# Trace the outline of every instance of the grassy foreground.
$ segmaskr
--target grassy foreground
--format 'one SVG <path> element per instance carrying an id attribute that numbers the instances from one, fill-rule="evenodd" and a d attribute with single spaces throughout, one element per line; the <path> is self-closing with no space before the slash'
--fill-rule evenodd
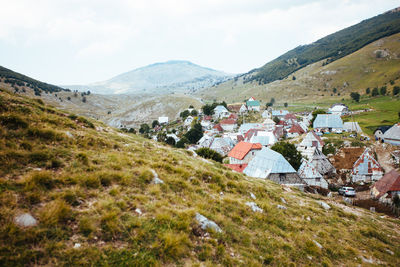
<path id="1" fill-rule="evenodd" d="M 323 197 L 286 189 L 272 182 L 249 178 L 226 169 L 221 164 L 193 158 L 187 151 L 170 148 L 134 135 L 124 134 L 102 124 L 56 110 L 37 101 L 0 91 L 0 266 L 43 265 L 148 266 L 175 265 L 195 266 L 202 264 L 209 266 L 267 265 L 334 266 L 339 264 L 349 266 L 378 264 L 397 267 L 400 263 L 400 243 L 399 220 L 382 218 L 378 214 L 356 209 L 325 199 L 332 209 L 324 210 L 318 202 Z M 196 211 L 216 222 L 223 229 L 221 233 L 202 231 L 195 219 Z M 14 223 L 15 215 L 29 211 L 38 221 L 38 226 L 22 229 Z M 253 212 L 246 203 L 253 200 L 264 212 Z M 152 170 L 163 180 L 164 184 L 154 184 Z M 250 191 L 257 197 L 254 201 L 250 196 Z M 73 248 L 77 243 L 82 245 L 78 248 Z M 288 209 L 279 209 L 278 204 Z"/>

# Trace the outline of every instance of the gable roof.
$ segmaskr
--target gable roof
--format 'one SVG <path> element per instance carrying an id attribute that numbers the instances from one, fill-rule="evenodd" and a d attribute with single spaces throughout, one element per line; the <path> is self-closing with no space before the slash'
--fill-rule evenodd
<path id="1" fill-rule="evenodd" d="M 294 119 L 292 120 L 297 120 L 297 118 L 295 114 L 289 113 L 285 115 L 284 118 L 285 120 Z"/>
<path id="2" fill-rule="evenodd" d="M 242 173 L 244 169 L 249 165 L 247 164 L 225 164 L 223 165 L 233 170 L 234 171 L 241 173 Z"/>
<path id="3" fill-rule="evenodd" d="M 393 169 L 389 172 L 387 173 L 380 179 L 375 183 L 373 187 L 378 191 L 379 191 L 379 193 L 377 197 L 379 198 L 389 191 L 400 191 L 400 173 Z"/>
<path id="4" fill-rule="evenodd" d="M 284 116 L 288 114 L 290 112 L 286 110 L 272 110 L 272 116 Z"/>
<path id="5" fill-rule="evenodd" d="M 372 174 L 374 170 L 375 171 L 382 171 L 382 168 L 378 162 L 372 155 L 369 148 L 366 148 L 359 158 L 358 159 L 354 164 L 352 173 L 354 174 L 358 174 L 362 175 L 367 174 Z"/>
<path id="6" fill-rule="evenodd" d="M 324 142 L 314 131 L 311 131 L 307 133 L 307 134 L 300 144 L 300 146 L 309 147 L 313 146 L 313 141 L 317 141 L 317 142 L 319 145 L 319 147 L 323 147 L 325 143 Z"/>
<path id="7" fill-rule="evenodd" d="M 374 133 L 379 130 L 383 133 L 384 133 L 393 126 L 388 125 L 386 126 L 381 126 L 377 128 L 374 132 Z"/>
<path id="8" fill-rule="evenodd" d="M 298 173 L 301 178 L 309 178 L 307 179 L 314 178 L 322 178 L 322 176 L 318 171 L 316 167 L 309 161 L 305 160 L 304 159 L 300 167 L 299 168 Z"/>
<path id="9" fill-rule="evenodd" d="M 256 136 L 252 136 L 249 142 L 254 144 L 258 143 L 262 145 L 262 146 L 266 146 L 270 144 L 270 137 L 268 136 L 260 136 L 254 135 Z"/>
<path id="10" fill-rule="evenodd" d="M 289 130 L 290 133 L 296 133 L 301 134 L 305 133 L 305 132 L 302 127 L 299 124 L 295 123 L 297 124 L 293 124 L 291 128 Z"/>
<path id="11" fill-rule="evenodd" d="M 222 125 L 222 124 L 227 125 L 231 125 L 236 124 L 236 120 L 234 119 L 223 119 L 225 120 L 221 120 L 219 124 Z"/>
<path id="12" fill-rule="evenodd" d="M 240 108 L 241 108 L 242 104 L 229 104 L 228 107 L 229 110 L 235 112 L 239 112 Z"/>
<path id="13" fill-rule="evenodd" d="M 313 128 L 343 128 L 343 122 L 340 116 L 341 115 L 329 114 L 317 114 L 317 116 L 313 123 Z"/>
<path id="14" fill-rule="evenodd" d="M 259 178 L 267 178 L 271 174 L 297 173 L 296 171 L 283 156 L 279 153 L 268 148 L 264 147 L 259 151 L 255 157 L 250 161 L 248 167 L 242 172 L 249 176 Z"/>
<path id="15" fill-rule="evenodd" d="M 359 122 L 344 122 L 343 126 L 344 130 L 349 131 L 354 131 L 359 133 L 362 132 L 361 128 L 358 123 Z"/>
<path id="16" fill-rule="evenodd" d="M 213 126 L 213 129 L 218 130 L 216 131 L 223 132 L 224 131 L 220 124 L 217 124 Z"/>
<path id="17" fill-rule="evenodd" d="M 228 112 L 228 111 L 223 105 L 219 105 L 214 108 L 214 112 L 219 113 L 224 112 Z"/>
<path id="18" fill-rule="evenodd" d="M 228 153 L 228 157 L 232 157 L 241 160 L 252 150 L 260 150 L 262 147 L 262 145 L 258 143 L 256 144 L 245 142 L 242 141 L 235 145 L 235 147 Z"/>
<path id="19" fill-rule="evenodd" d="M 253 100 L 255 101 L 247 101 L 246 104 L 248 106 L 260 106 L 260 102 L 257 100 Z"/>
<path id="20" fill-rule="evenodd" d="M 396 123 L 398 124 L 395 124 L 389 129 L 384 133 L 383 138 L 385 139 L 389 139 L 400 140 L 400 123 Z"/>

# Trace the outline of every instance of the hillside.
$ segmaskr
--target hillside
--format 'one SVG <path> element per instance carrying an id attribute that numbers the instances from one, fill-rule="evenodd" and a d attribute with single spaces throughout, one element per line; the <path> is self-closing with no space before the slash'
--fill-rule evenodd
<path id="1" fill-rule="evenodd" d="M 226 80 L 232 77 L 232 75 L 194 64 L 188 61 L 169 61 L 161 63 L 157 63 L 133 70 L 122 74 L 103 82 L 99 82 L 83 86 L 68 86 L 68 88 L 81 90 L 102 94 L 117 94 L 152 93 L 163 94 L 175 92 L 187 93 L 194 92 L 199 88 L 208 87 Z"/>
<path id="2" fill-rule="evenodd" d="M 353 53 L 328 64 L 323 60 L 309 65 L 293 73 L 287 78 L 264 85 L 261 85 L 257 82 L 244 82 L 244 77 L 233 79 L 219 85 L 201 91 L 198 95 L 202 98 L 210 100 L 216 99 L 231 102 L 241 101 L 252 96 L 263 101 L 264 104 L 274 97 L 278 102 L 301 103 L 316 103 L 328 101 L 342 101 L 343 98 L 349 98 L 349 93 L 355 91 L 365 94 L 366 88 L 380 87 L 386 85 L 388 93 L 391 93 L 393 86 L 400 86 L 400 34 L 394 34 L 394 35 L 380 39 L 364 47 Z"/>
<path id="3" fill-rule="evenodd" d="M 172 265 L 244 265 L 259 266 L 267 264 L 309 266 L 316 265 L 335 266 L 374 265 L 399 266 L 400 242 L 399 221 L 362 210 L 313 194 L 307 194 L 266 181 L 247 177 L 224 168 L 221 164 L 192 157 L 190 152 L 161 145 L 135 135 L 125 134 L 99 123 L 43 105 L 41 101 L 19 96 L 0 90 L 0 200 L 0 266 L 42 265 L 149 266 Z M 196 213 L 202 214 L 220 227 L 221 232 L 209 229 L 203 230 L 196 219 Z M 28 212 L 36 221 L 37 225 L 29 227 L 16 226 L 16 216 Z M 246 202 L 255 202 L 263 211 L 254 213 Z M 154 183 L 155 173 L 164 183 Z M 321 200 L 329 204 L 330 209 L 324 209 Z"/>
<path id="4" fill-rule="evenodd" d="M 313 43 L 308 45 L 303 45 L 291 50 L 260 68 L 254 70 L 249 73 L 248 81 L 255 81 L 264 84 L 285 78 L 291 73 L 308 65 L 327 58 L 328 63 L 346 56 L 358 50 L 368 44 L 384 37 L 400 32 L 400 9 L 393 9 L 393 10 L 366 20 L 320 39 Z"/>
<path id="5" fill-rule="evenodd" d="M 0 82 L 6 83 L 13 87 L 13 90 L 18 90 L 23 87 L 28 87 L 35 91 L 36 95 L 40 95 L 43 92 L 48 93 L 53 92 L 57 92 L 65 90 L 61 87 L 45 83 L 31 78 L 22 74 L 13 71 L 4 67 L 0 66 Z"/>

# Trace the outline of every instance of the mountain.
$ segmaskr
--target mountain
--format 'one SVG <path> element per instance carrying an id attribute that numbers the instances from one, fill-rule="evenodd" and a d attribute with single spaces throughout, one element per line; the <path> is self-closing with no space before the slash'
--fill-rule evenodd
<path id="1" fill-rule="evenodd" d="M 200 88 L 207 87 L 220 83 L 234 76 L 233 75 L 200 66 L 187 61 L 177 61 L 175 60 L 162 63 L 157 63 L 133 70 L 122 74 L 103 82 L 99 82 L 83 86 L 68 86 L 68 88 L 82 90 L 89 90 L 96 93 L 103 94 L 124 94 L 147 93 L 157 93 L 157 94 L 177 92 L 185 93 L 194 92 Z"/>
<path id="2" fill-rule="evenodd" d="M 358 50 L 366 45 L 379 39 L 400 32 L 400 8 L 398 8 L 366 20 L 320 39 L 313 43 L 308 45 L 303 45 L 291 50 L 268 63 L 262 67 L 251 71 L 247 77 L 247 81 L 256 81 L 263 85 L 286 77 L 293 72 L 313 63 L 326 59 L 325 65 L 348 55 Z"/>
<path id="3" fill-rule="evenodd" d="M 341 201 L 284 187 L 271 181 L 248 177 L 228 169 L 219 163 L 194 157 L 190 151 L 173 148 L 136 135 L 122 132 L 96 121 L 58 110 L 37 100 L 0 90 L 0 266 L 202 266 L 261 266 L 265 265 L 284 266 L 334 266 L 373 265 L 400 266 L 400 233 L 398 229 L 398 220 L 345 204 Z M 213 221 L 221 231 L 200 227 L 197 213 Z M 254 204 L 261 208 L 261 212 L 251 210 Z M 29 227 L 20 226 L 22 221 L 33 224 Z M 155 184 L 155 175 L 164 182 Z"/>
<path id="4" fill-rule="evenodd" d="M 279 102 L 300 103 L 320 103 L 326 101 L 342 101 L 343 98 L 350 98 L 350 92 L 358 92 L 363 95 L 368 87 L 371 90 L 376 87 L 380 88 L 386 85 L 388 94 L 391 94 L 394 87 L 400 85 L 400 33 L 379 39 L 348 55 L 329 63 L 327 58 L 301 68 L 292 73 L 287 77 L 267 84 L 263 84 L 255 80 L 251 80 L 252 73 L 237 77 L 228 81 L 212 87 L 198 91 L 196 95 L 201 98 L 212 101 L 214 98 L 220 101 L 233 102 L 238 102 L 243 100 L 252 96 L 260 100 L 265 104 L 273 97 Z"/>

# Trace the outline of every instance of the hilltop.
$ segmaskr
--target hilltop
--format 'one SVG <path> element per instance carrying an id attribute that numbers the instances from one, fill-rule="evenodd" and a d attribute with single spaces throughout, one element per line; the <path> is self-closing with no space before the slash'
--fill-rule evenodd
<path id="1" fill-rule="evenodd" d="M 320 39 L 313 43 L 306 45 L 299 46 L 292 50 L 267 63 L 263 67 L 250 71 L 246 81 L 256 81 L 261 84 L 264 84 L 285 78 L 290 74 L 310 64 L 326 59 L 326 63 L 333 62 L 358 50 L 368 44 L 384 37 L 400 32 L 400 13 L 398 8 L 366 20 Z"/>
<path id="2" fill-rule="evenodd" d="M 245 82 L 247 76 L 238 77 L 216 86 L 201 91 L 197 94 L 202 98 L 210 100 L 214 99 L 223 100 L 227 102 L 238 102 L 253 96 L 266 103 L 273 97 L 278 101 L 282 102 L 297 103 L 316 103 L 330 101 L 342 101 L 343 98 L 349 98 L 350 92 L 358 92 L 365 95 L 366 88 L 370 88 L 386 86 L 389 94 L 390 94 L 394 86 L 400 86 L 400 34 L 395 34 L 376 41 L 360 49 L 355 52 L 328 64 L 326 60 L 319 61 L 294 72 L 286 78 L 263 85 L 255 81 L 249 82 Z"/>
<path id="3" fill-rule="evenodd" d="M 42 102 L 0 90 L 0 159 L 0 265 L 102 265 L 107 266 L 158 265 L 246 265 L 259 266 L 268 264 L 277 265 L 338 265 L 381 264 L 389 266 L 399 266 L 400 242 L 399 221 L 346 205 L 318 195 L 308 194 L 276 184 L 270 181 L 247 177 L 227 169 L 222 164 L 194 157 L 191 152 L 162 145 L 135 135 L 124 133 L 98 122 L 58 110 Z M 37 225 L 29 227 L 16 226 L 15 217 L 28 212 L 37 220 Z M 196 212 L 217 223 L 222 232 L 209 229 L 203 230 L 196 219 Z M 254 212 L 246 202 L 254 202 L 263 212 Z M 155 175 L 164 182 L 156 183 Z M 328 203 L 329 209 L 320 202 Z"/>
<path id="4" fill-rule="evenodd" d="M 67 86 L 68 88 L 82 90 L 89 90 L 95 93 L 104 94 L 135 94 L 139 93 L 154 94 L 164 94 L 176 92 L 185 93 L 194 92 L 201 88 L 210 86 L 225 81 L 233 76 L 233 75 L 200 66 L 187 61 L 172 60 L 165 62 L 153 64 L 124 73 L 105 81 L 93 83 L 88 85 L 78 86 Z"/>

